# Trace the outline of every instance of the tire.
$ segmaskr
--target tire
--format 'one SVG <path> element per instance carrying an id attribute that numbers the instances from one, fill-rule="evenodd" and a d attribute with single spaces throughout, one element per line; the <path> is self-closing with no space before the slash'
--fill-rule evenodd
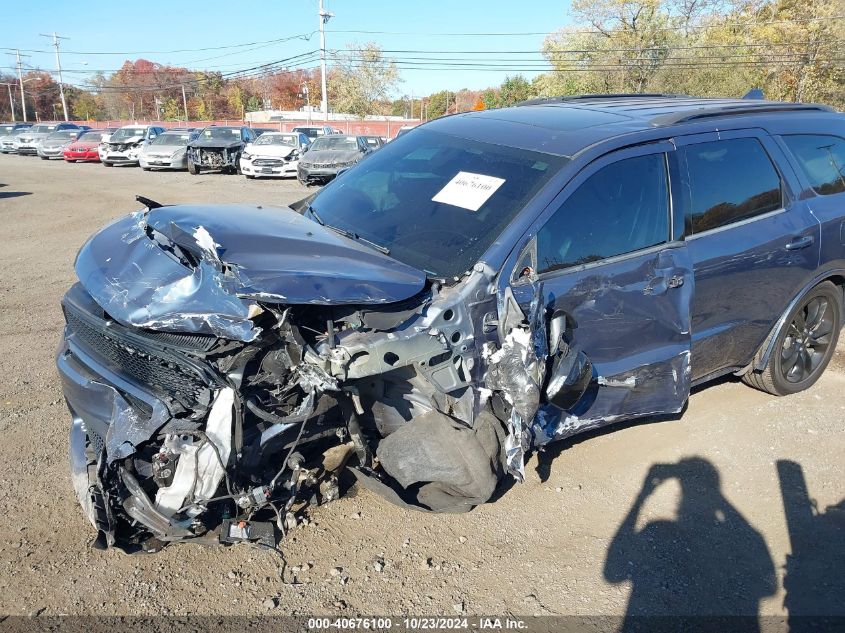
<path id="1" fill-rule="evenodd" d="M 49 158 L 45 156 L 44 156 L 39 157 L 43 160 L 49 160 Z"/>
<path id="2" fill-rule="evenodd" d="M 201 172 L 201 168 L 193 163 L 193 162 L 188 161 L 188 170 L 191 175 L 199 175 Z"/>
<path id="3" fill-rule="evenodd" d="M 816 286 L 804 296 L 786 318 L 782 327 L 776 336 L 772 352 L 763 371 L 752 371 L 743 376 L 743 381 L 750 386 L 774 395 L 783 396 L 803 391 L 813 385 L 822 374 L 832 358 L 843 323 L 842 290 L 828 280 Z"/>
<path id="4" fill-rule="evenodd" d="M 103 161 L 102 164 L 106 167 L 112 167 L 113 165 L 112 163 L 105 161 Z"/>
<path id="5" fill-rule="evenodd" d="M 148 171 L 147 172 L 151 171 L 151 168 L 147 167 L 142 167 L 143 172 L 144 171 Z"/>
<path id="6" fill-rule="evenodd" d="M 253 175 L 245 174 L 245 177 L 248 179 L 253 179 L 256 177 Z"/>

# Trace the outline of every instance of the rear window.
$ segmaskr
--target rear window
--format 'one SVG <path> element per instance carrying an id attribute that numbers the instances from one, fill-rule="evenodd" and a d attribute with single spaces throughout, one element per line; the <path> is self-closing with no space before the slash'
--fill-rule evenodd
<path id="1" fill-rule="evenodd" d="M 826 135 L 787 135 L 782 138 L 795 157 L 814 190 L 821 195 L 830 195 L 845 192 L 845 140 L 839 137 Z"/>
<path id="2" fill-rule="evenodd" d="M 768 155 L 759 141 L 753 138 L 741 138 L 692 145 L 682 148 L 679 153 L 685 158 L 689 187 L 685 216 L 685 237 L 724 226 L 782 208 L 782 193 L 780 177 Z"/>

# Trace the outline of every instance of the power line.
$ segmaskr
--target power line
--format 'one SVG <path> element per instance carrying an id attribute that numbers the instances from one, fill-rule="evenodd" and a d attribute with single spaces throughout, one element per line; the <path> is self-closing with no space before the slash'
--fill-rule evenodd
<path id="1" fill-rule="evenodd" d="M 256 45 L 280 43 L 298 39 L 308 41 L 317 31 L 310 31 L 312 32 L 299 34 L 287 37 L 268 40 L 229 45 L 188 49 L 177 49 L 165 51 L 75 51 L 69 50 L 65 51 L 66 54 L 83 55 L 113 55 L 117 56 L 126 55 L 144 55 L 153 54 L 160 55 L 190 52 L 200 52 L 216 50 L 222 50 L 247 47 Z M 24 49 L 19 50 L 31 53 L 48 53 L 53 52 L 48 50 Z M 0 50 L 12 51 L 17 49 L 0 47 Z"/>
<path id="2" fill-rule="evenodd" d="M 328 32 L 334 34 L 371 34 L 408 36 L 489 37 L 500 37 L 549 35 L 553 34 L 546 31 L 524 32 L 465 32 L 461 33 L 451 32 L 412 32 L 365 30 L 337 30 Z M 704 30 L 712 28 L 721 28 L 735 26 L 751 26 L 804 23 L 845 19 L 845 15 L 799 18 L 786 20 L 721 22 L 698 25 L 683 25 L 655 28 L 654 31 Z M 630 32 L 630 29 L 606 29 L 602 31 L 593 29 L 589 30 L 570 30 L 562 31 L 566 34 L 594 34 L 624 32 Z"/>

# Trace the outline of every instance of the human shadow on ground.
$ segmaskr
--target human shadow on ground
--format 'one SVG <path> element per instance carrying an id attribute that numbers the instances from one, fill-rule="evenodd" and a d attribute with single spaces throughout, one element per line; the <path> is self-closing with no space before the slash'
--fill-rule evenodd
<path id="1" fill-rule="evenodd" d="M 774 564 L 762 536 L 721 493 L 719 472 L 710 462 L 700 457 L 692 457 L 670 464 L 654 464 L 649 471 L 640 491 L 609 546 L 604 567 L 604 577 L 611 583 L 631 582 L 630 596 L 622 631 L 692 631 L 701 630 L 760 631 L 758 613 L 760 600 L 775 593 L 777 587 Z M 637 525 L 645 503 L 660 484 L 673 479 L 680 483 L 681 497 L 674 520 L 651 520 L 638 530 Z"/>

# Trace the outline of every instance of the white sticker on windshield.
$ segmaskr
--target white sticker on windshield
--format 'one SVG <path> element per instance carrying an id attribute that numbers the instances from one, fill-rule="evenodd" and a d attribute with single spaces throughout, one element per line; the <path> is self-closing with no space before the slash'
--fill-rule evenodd
<path id="1" fill-rule="evenodd" d="M 450 181 L 433 197 L 432 201 L 460 207 L 472 211 L 477 211 L 493 194 L 501 185 L 505 183 L 505 179 L 479 174 L 461 171 Z"/>

